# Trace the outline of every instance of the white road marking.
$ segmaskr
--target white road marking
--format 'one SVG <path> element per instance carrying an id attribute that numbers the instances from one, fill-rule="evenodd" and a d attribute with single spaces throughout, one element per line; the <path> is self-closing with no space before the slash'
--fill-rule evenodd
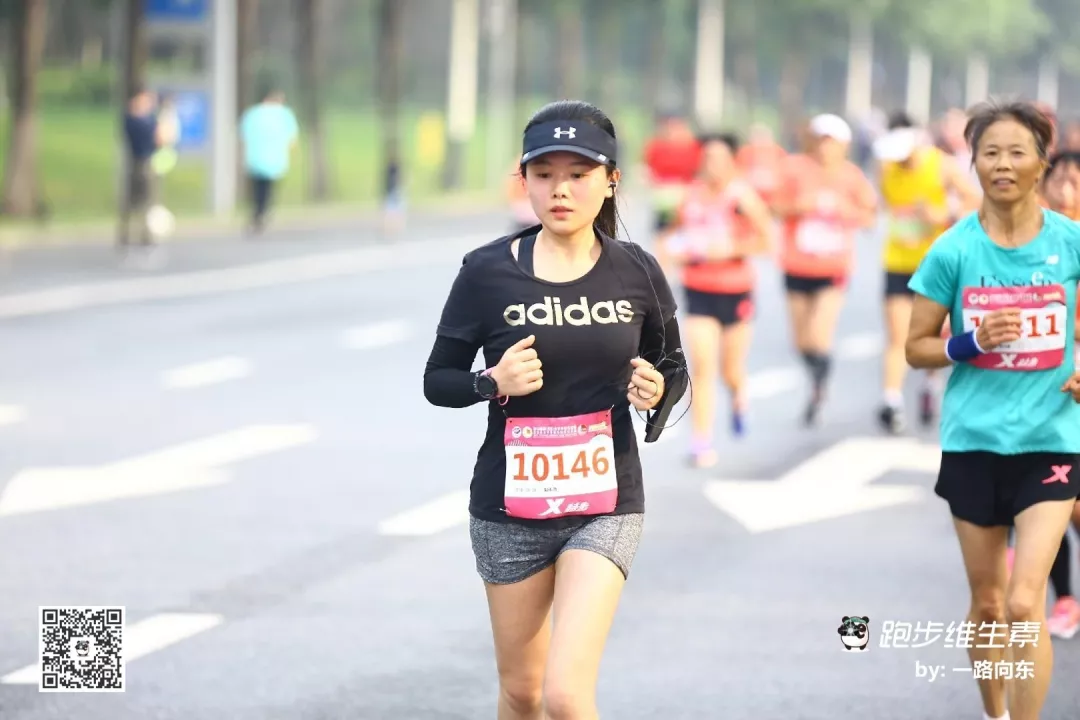
<path id="1" fill-rule="evenodd" d="M 905 438 L 849 438 L 831 446 L 771 481 L 717 480 L 707 482 L 702 488 L 707 499 L 736 520 L 752 533 L 766 532 L 924 500 L 929 495 L 924 488 L 916 486 L 893 486 L 872 484 L 882 475 L 895 470 L 935 473 L 940 463 L 940 448 Z"/>
<path id="2" fill-rule="evenodd" d="M 404 341 L 412 335 L 412 328 L 409 322 L 400 320 L 395 320 L 361 326 L 349 329 L 343 334 L 342 342 L 345 347 L 356 350 L 370 350 L 388 346 Z"/>
<path id="3" fill-rule="evenodd" d="M 152 496 L 223 483 L 231 479 L 231 474 L 220 468 L 237 462 L 311 442 L 317 434 L 309 425 L 292 426 L 252 426 L 97 467 L 28 468 L 18 473 L 0 492 L 0 517 L 110 501 L 115 499 Z"/>
<path id="4" fill-rule="evenodd" d="M 25 411 L 22 407 L 10 405 L 0 405 L 0 427 L 17 424 L 21 422 L 25 419 Z"/>
<path id="5" fill-rule="evenodd" d="M 222 358 L 175 368 L 164 373 L 162 379 L 163 385 L 169 389 L 192 389 L 225 382 L 245 377 L 249 375 L 251 371 L 250 363 L 245 359 L 238 357 L 224 357 Z"/>
<path id="6" fill-rule="evenodd" d="M 882 336 L 872 333 L 865 333 L 844 338 L 838 343 L 836 351 L 837 357 L 843 360 L 863 360 L 878 357 L 881 353 L 884 346 Z"/>
<path id="7" fill-rule="evenodd" d="M 378 529 L 379 534 L 393 536 L 421 536 L 432 535 L 468 522 L 469 491 L 467 489 L 452 492 L 426 504 L 402 513 L 380 522 Z"/>
<path id="8" fill-rule="evenodd" d="M 123 661 L 125 665 L 130 662 L 209 630 L 221 624 L 224 619 L 221 615 L 177 613 L 178 614 L 160 614 L 149 617 L 133 625 L 124 628 L 123 637 Z M 40 681 L 40 665 L 34 664 L 12 672 L 0 679 L 0 684 L 26 684 L 37 685 Z"/>
<path id="9" fill-rule="evenodd" d="M 490 240 L 495 233 L 484 235 L 450 238 L 408 243 L 392 247 L 383 246 L 281 259 L 229 268 L 170 274 L 155 277 L 96 282 L 0 296 L 0 319 L 56 313 L 92 307 L 153 300 L 191 297 L 264 288 L 404 267 L 443 263 L 460 259 L 464 252 Z"/>

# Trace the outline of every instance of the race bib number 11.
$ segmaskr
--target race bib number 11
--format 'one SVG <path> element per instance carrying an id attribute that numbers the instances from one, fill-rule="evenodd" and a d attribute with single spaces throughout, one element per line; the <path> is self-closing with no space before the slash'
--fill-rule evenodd
<path id="1" fill-rule="evenodd" d="M 617 503 L 618 490 L 613 451 L 611 411 L 562 418 L 507 418 L 505 433 L 506 468 L 504 502 L 508 516 L 526 519 L 547 519 L 569 515 L 598 515 L 613 512 Z"/>
<path id="2" fill-rule="evenodd" d="M 1003 344 L 971 361 L 972 365 L 985 369 L 1016 371 L 1030 371 L 1052 369 L 1060 366 L 1064 362 L 1068 316 L 1065 289 L 1060 285 L 999 288 L 971 287 L 963 289 L 963 320 L 965 332 L 978 329 L 988 313 L 1005 308 L 1018 308 L 1021 312 L 1021 337 L 1015 341 Z"/>

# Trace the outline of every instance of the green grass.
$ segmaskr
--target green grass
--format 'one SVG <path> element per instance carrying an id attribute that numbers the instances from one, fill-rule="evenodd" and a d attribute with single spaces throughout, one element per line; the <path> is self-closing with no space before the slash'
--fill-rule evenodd
<path id="1" fill-rule="evenodd" d="M 38 111 L 38 148 L 40 184 L 54 219 L 60 222 L 98 220 L 113 217 L 116 211 L 120 149 L 117 114 L 109 107 L 45 107 Z M 330 170 L 330 202 L 340 205 L 369 205 L 377 202 L 382 154 L 378 118 L 373 112 L 330 110 L 325 115 L 327 154 Z M 444 196 L 441 186 L 442 168 L 423 162 L 418 151 L 418 126 L 422 114 L 417 111 L 406 112 L 401 129 L 405 177 L 410 204 L 421 205 Z M 180 216 L 199 216 L 207 213 L 208 179 L 202 159 L 182 158 L 179 165 L 164 180 L 163 199 Z M 464 190 L 476 196 L 489 189 L 493 199 L 500 199 L 502 187 L 486 188 L 486 128 L 482 114 L 472 140 L 464 151 Z M 650 129 L 650 120 L 644 113 L 618 108 L 613 112 L 620 135 L 625 168 L 633 163 Z M 307 144 L 303 140 L 294 157 L 292 168 L 278 190 L 278 201 L 283 208 L 297 208 L 305 204 L 304 181 L 308 167 Z M 520 121 L 543 103 L 539 101 L 523 103 L 517 115 Z M 509 167 L 517 148 L 508 147 L 505 164 Z M 7 143 L 0 143 L 0 166 L 4 163 Z M 7 118 L 1 124 L 5 141 L 7 134 Z"/>

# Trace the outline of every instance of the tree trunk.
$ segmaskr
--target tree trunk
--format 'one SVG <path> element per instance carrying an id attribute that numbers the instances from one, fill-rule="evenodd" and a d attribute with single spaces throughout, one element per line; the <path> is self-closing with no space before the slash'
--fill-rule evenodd
<path id="1" fill-rule="evenodd" d="M 663 0 L 647 0 L 648 25 L 653 30 L 649 33 L 648 46 L 648 65 L 645 71 L 643 84 L 645 109 L 650 113 L 650 121 L 662 111 L 661 100 L 661 92 L 666 66 L 665 61 L 666 49 L 666 12 L 664 8 Z"/>
<path id="2" fill-rule="evenodd" d="M 568 0 L 558 0 L 555 9 L 557 18 L 559 43 L 559 92 L 562 98 L 581 99 L 585 89 L 586 71 L 587 65 L 584 61 L 584 51 L 583 16 L 579 4 Z"/>
<path id="3" fill-rule="evenodd" d="M 41 62 L 44 45 L 47 15 L 47 0 L 18 0 L 15 5 L 15 11 L 11 27 L 13 31 L 11 91 L 11 127 L 4 178 L 2 210 L 5 214 L 21 217 L 33 216 L 40 208 L 37 167 L 37 136 L 35 98 L 36 94 L 36 75 Z"/>
<path id="4" fill-rule="evenodd" d="M 619 100 L 619 88 L 624 66 L 621 60 L 621 50 L 622 20 L 626 10 L 615 3 L 603 3 L 592 11 L 599 22 L 598 31 L 599 57 L 596 65 L 599 71 L 594 77 L 592 82 L 593 92 L 603 110 L 611 117 L 617 116 L 617 104 Z"/>
<path id="5" fill-rule="evenodd" d="M 794 147 L 800 147 L 802 142 L 801 131 L 801 123 L 804 110 L 804 89 L 808 74 L 808 69 L 803 53 L 793 48 L 789 48 L 784 55 L 781 70 L 779 89 L 779 102 L 781 117 L 782 136 Z"/>
<path id="6" fill-rule="evenodd" d="M 124 45 L 126 49 L 123 79 L 124 94 L 123 101 L 125 109 L 128 102 L 138 88 L 143 87 L 145 83 L 145 70 L 147 58 L 147 47 L 145 30 L 144 11 L 145 3 L 141 0 L 126 0 L 124 28 Z"/>
<path id="7" fill-rule="evenodd" d="M 259 0 L 237 0 L 237 57 L 236 66 L 237 78 L 236 87 L 238 115 L 242 115 L 256 100 L 256 94 L 262 91 L 256 85 L 257 81 L 254 70 L 256 64 L 254 60 L 258 44 L 259 28 Z M 249 189 L 242 150 L 237 155 L 237 186 L 245 196 L 249 194 Z"/>
<path id="8" fill-rule="evenodd" d="M 378 60 L 376 64 L 381 130 L 384 154 L 384 163 L 382 175 L 383 183 L 381 190 L 384 195 L 395 188 L 389 186 L 401 180 L 400 173 L 402 161 L 400 123 L 401 85 L 402 66 L 404 58 L 403 17 L 405 0 L 380 0 L 378 23 Z"/>
<path id="9" fill-rule="evenodd" d="M 296 4 L 299 47 L 298 58 L 301 65 L 299 76 L 301 80 L 300 107 L 304 132 L 308 141 L 307 154 L 307 193 L 309 199 L 320 201 L 327 200 L 329 194 L 324 121 L 321 104 L 321 61 L 323 54 L 319 44 L 322 40 L 321 22 L 324 6 L 323 0 L 299 0 Z"/>

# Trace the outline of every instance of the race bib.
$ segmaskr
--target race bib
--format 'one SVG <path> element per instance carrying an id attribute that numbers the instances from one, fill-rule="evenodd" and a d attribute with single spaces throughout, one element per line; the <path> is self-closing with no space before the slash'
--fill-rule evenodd
<path id="1" fill-rule="evenodd" d="M 1064 361 L 1066 343 L 1067 313 L 1065 289 L 1060 285 L 999 288 L 971 287 L 963 288 L 963 323 L 965 332 L 976 330 L 989 312 L 1009 307 L 1021 309 L 1021 336 L 1018 340 L 1001 345 L 971 361 L 973 366 L 985 369 L 1023 371 L 1045 370 L 1059 367 Z"/>
<path id="2" fill-rule="evenodd" d="M 833 223 L 814 220 L 807 220 L 800 223 L 796 232 L 795 244 L 798 250 L 804 254 L 823 256 L 841 254 L 847 249 L 847 234 Z"/>
<path id="3" fill-rule="evenodd" d="M 611 410 L 564 418 L 507 418 L 504 437 L 506 464 L 504 504 L 509 517 L 536 520 L 565 516 L 606 514 L 614 511 L 619 496 L 614 461 Z"/>

